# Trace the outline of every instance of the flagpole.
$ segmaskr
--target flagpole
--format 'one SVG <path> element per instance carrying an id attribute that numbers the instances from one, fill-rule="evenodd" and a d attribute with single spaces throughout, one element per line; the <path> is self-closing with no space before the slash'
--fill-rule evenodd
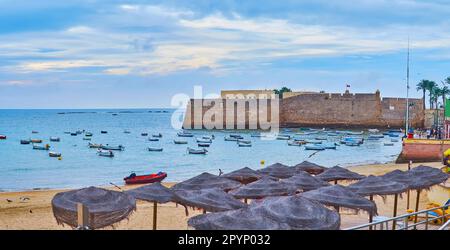
<path id="1" fill-rule="evenodd" d="M 410 86 L 409 86 L 410 68 L 410 40 L 408 36 L 408 43 L 407 62 L 407 81 L 406 100 L 406 129 L 405 134 L 407 138 L 409 127 L 409 90 Z"/>

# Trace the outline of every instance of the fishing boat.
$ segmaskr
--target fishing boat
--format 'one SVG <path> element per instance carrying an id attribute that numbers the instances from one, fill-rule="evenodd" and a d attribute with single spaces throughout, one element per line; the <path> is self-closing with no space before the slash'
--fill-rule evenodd
<path id="1" fill-rule="evenodd" d="M 20 140 L 20 144 L 26 145 L 31 143 L 31 140 Z"/>
<path id="2" fill-rule="evenodd" d="M 340 140 L 341 145 L 342 144 L 345 144 L 350 143 L 350 144 L 354 143 L 361 144 L 363 143 L 364 139 L 359 137 L 345 137 Z"/>
<path id="3" fill-rule="evenodd" d="M 102 130 L 101 133 L 103 134 L 107 134 L 109 132 Z"/>
<path id="4" fill-rule="evenodd" d="M 243 136 L 242 136 L 238 134 L 231 134 L 228 136 L 232 138 L 243 139 Z"/>
<path id="5" fill-rule="evenodd" d="M 157 138 L 162 138 L 162 134 L 160 133 L 156 134 L 153 134 L 152 137 Z"/>
<path id="6" fill-rule="evenodd" d="M 86 132 L 85 135 L 87 137 L 92 137 L 93 135 L 94 134 L 90 132 Z"/>
<path id="7" fill-rule="evenodd" d="M 289 135 L 278 135 L 276 139 L 279 140 L 290 140 L 291 138 L 291 136 Z"/>
<path id="8" fill-rule="evenodd" d="M 192 133 L 186 132 L 178 132 L 177 135 L 179 137 L 193 137 L 194 135 Z"/>
<path id="9" fill-rule="evenodd" d="M 238 143 L 247 144 L 251 144 L 251 141 L 250 140 L 246 140 L 240 139 L 236 142 Z"/>
<path id="10" fill-rule="evenodd" d="M 123 151 L 125 147 L 121 145 L 115 146 L 109 146 L 107 143 L 105 146 L 104 144 L 101 148 L 101 149 L 106 150 L 112 150 L 119 151 Z"/>
<path id="11" fill-rule="evenodd" d="M 386 142 L 385 141 L 384 146 L 394 146 L 394 143 L 390 142 Z"/>
<path id="12" fill-rule="evenodd" d="M 148 133 L 141 133 L 141 136 L 148 136 Z"/>
<path id="13" fill-rule="evenodd" d="M 84 137 L 83 140 L 85 140 L 89 141 L 93 138 L 89 137 Z"/>
<path id="14" fill-rule="evenodd" d="M 163 148 L 151 147 L 149 147 L 148 150 L 152 152 L 162 152 L 163 150 Z"/>
<path id="15" fill-rule="evenodd" d="M 75 132 L 71 132 L 70 135 L 73 136 L 77 136 L 79 134 Z"/>
<path id="16" fill-rule="evenodd" d="M 377 129 L 368 129 L 368 132 L 371 133 L 378 133 L 381 132 Z"/>
<path id="17" fill-rule="evenodd" d="M 154 142 L 159 141 L 159 138 L 150 138 L 147 140 Z"/>
<path id="18" fill-rule="evenodd" d="M 6 135 L 0 135 L 0 140 L 4 140 L 8 138 L 7 137 Z"/>
<path id="19" fill-rule="evenodd" d="M 32 134 L 37 134 L 39 132 L 37 131 L 32 131 Z"/>
<path id="20" fill-rule="evenodd" d="M 210 147 L 211 144 L 209 143 L 198 143 L 198 147 Z"/>
<path id="21" fill-rule="evenodd" d="M 228 141 L 237 141 L 240 139 L 232 137 L 228 136 L 227 136 L 223 138 L 225 139 L 223 140 Z"/>
<path id="22" fill-rule="evenodd" d="M 303 141 L 302 141 L 291 140 L 286 143 L 290 146 L 301 146 L 303 143 Z"/>
<path id="23" fill-rule="evenodd" d="M 104 145 L 101 144 L 98 144 L 92 143 L 89 142 L 88 146 L 90 147 L 88 148 L 100 148 Z"/>
<path id="24" fill-rule="evenodd" d="M 188 144 L 188 142 L 186 141 L 178 140 L 174 140 L 174 144 Z"/>
<path id="25" fill-rule="evenodd" d="M 205 149 L 204 148 L 200 149 L 195 149 L 188 147 L 187 150 L 189 154 L 205 154 L 209 151 Z"/>
<path id="26" fill-rule="evenodd" d="M 325 150 L 325 147 L 321 146 L 322 145 L 312 144 L 309 144 L 305 145 L 305 150 L 314 150 L 318 151 Z"/>
<path id="27" fill-rule="evenodd" d="M 348 135 L 363 135 L 364 133 L 364 131 L 356 132 L 349 131 L 345 133 Z"/>
<path id="28" fill-rule="evenodd" d="M 198 143 L 212 143 L 212 140 L 210 139 L 205 139 L 197 138 L 196 141 Z"/>
<path id="29" fill-rule="evenodd" d="M 58 152 L 56 152 L 50 151 L 49 153 L 49 157 L 61 157 L 62 154 Z"/>
<path id="30" fill-rule="evenodd" d="M 110 150 L 103 150 L 99 149 L 97 152 L 97 153 L 99 156 L 108 157 L 114 157 L 114 153 Z"/>
<path id="31" fill-rule="evenodd" d="M 132 133 L 128 130 L 124 130 L 124 132 L 122 133 L 128 134 Z"/>
<path id="32" fill-rule="evenodd" d="M 50 149 L 50 145 L 48 144 L 47 144 L 43 146 L 39 145 L 34 145 L 33 143 L 33 149 L 36 150 L 48 150 Z"/>
<path id="33" fill-rule="evenodd" d="M 318 140 L 306 139 L 305 142 L 309 144 L 322 144 L 322 141 Z"/>
<path id="34" fill-rule="evenodd" d="M 209 136 L 203 136 L 200 138 L 207 140 L 211 140 L 215 139 L 215 136 L 213 135 Z"/>
<path id="35" fill-rule="evenodd" d="M 31 139 L 30 141 L 33 143 L 42 143 L 42 140 L 40 139 Z"/>
<path id="36" fill-rule="evenodd" d="M 323 136 L 320 136 L 315 138 L 317 140 L 321 140 L 322 141 L 327 140 L 327 137 Z"/>
<path id="37" fill-rule="evenodd" d="M 151 183 L 160 182 L 167 177 L 167 174 L 164 172 L 159 172 L 155 174 L 143 175 L 139 175 L 139 176 L 134 173 L 133 173 L 129 176 L 124 178 L 124 180 L 127 185 L 134 184 L 146 184 Z"/>
<path id="38" fill-rule="evenodd" d="M 239 147 L 251 147 L 252 146 L 251 142 L 249 143 L 237 142 L 239 143 L 237 143 Z"/>
<path id="39" fill-rule="evenodd" d="M 60 142 L 60 138 L 58 137 L 50 137 L 50 141 L 53 142 Z"/>

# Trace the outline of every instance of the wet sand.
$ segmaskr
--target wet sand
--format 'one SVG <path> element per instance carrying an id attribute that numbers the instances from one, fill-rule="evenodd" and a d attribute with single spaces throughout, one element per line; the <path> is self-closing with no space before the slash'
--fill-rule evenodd
<path id="1" fill-rule="evenodd" d="M 70 229 L 70 227 L 58 225 L 54 219 L 51 207 L 51 200 L 55 194 L 65 190 L 41 190 L 37 191 L 9 192 L 0 193 L 0 229 Z M 191 217 L 202 213 L 201 211 L 189 209 L 189 217 L 186 217 L 184 206 L 177 206 L 174 203 L 158 204 L 158 220 L 157 225 L 158 229 L 187 229 L 187 220 Z M 153 204 L 148 202 L 137 201 L 137 209 L 129 218 L 115 225 L 115 229 L 152 229 L 152 224 Z M 350 170 L 366 175 L 380 175 L 396 169 L 407 170 L 407 164 L 393 164 L 385 164 L 369 165 L 349 167 Z M 368 222 L 368 215 L 363 212 L 355 215 L 348 211 L 341 211 L 342 217 L 341 229 L 356 225 L 363 224 Z M 385 201 L 380 197 L 375 197 L 375 201 L 378 207 L 379 215 L 392 217 L 393 207 L 393 197 L 388 197 Z M 404 214 L 406 210 L 406 194 L 403 198 L 399 198 L 398 214 Z M 421 193 L 420 204 L 420 209 L 424 209 L 429 201 L 425 191 Z M 415 203 L 416 195 L 412 190 L 410 207 L 413 208 Z M 433 163 L 423 164 L 424 165 L 435 167 L 441 167 L 441 163 Z M 121 187 L 125 189 L 134 188 L 137 186 Z M 107 187 L 114 190 L 119 190 L 115 187 Z M 164 183 L 170 187 L 173 183 Z M 348 185 L 344 181 L 341 185 Z M 421 164 L 412 164 L 414 167 Z M 22 199 L 25 197 L 29 199 Z"/>

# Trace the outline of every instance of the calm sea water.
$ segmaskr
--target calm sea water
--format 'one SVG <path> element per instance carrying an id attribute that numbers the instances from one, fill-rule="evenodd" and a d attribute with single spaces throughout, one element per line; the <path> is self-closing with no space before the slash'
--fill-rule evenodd
<path id="1" fill-rule="evenodd" d="M 8 136 L 7 140 L 0 140 L 0 191 L 54 188 L 76 188 L 95 185 L 123 184 L 123 178 L 133 172 L 143 174 L 164 171 L 168 173 L 167 181 L 181 181 L 206 171 L 217 175 L 219 168 L 227 172 L 246 166 L 256 169 L 261 168 L 260 162 L 264 159 L 266 166 L 277 162 L 293 165 L 305 160 L 313 151 L 307 151 L 302 147 L 288 146 L 286 141 L 278 140 L 262 140 L 258 138 L 251 138 L 249 133 L 243 133 L 245 138 L 253 140 L 253 146 L 248 148 L 238 147 L 235 142 L 226 142 L 223 138 L 230 133 L 218 131 L 193 131 L 197 136 L 214 134 L 216 138 L 212 144 L 207 155 L 190 155 L 186 153 L 187 145 L 177 145 L 173 144 L 177 131 L 171 127 L 171 117 L 174 111 L 166 109 L 167 113 L 158 113 L 150 109 L 126 110 L 0 110 L 0 133 Z M 307 160 L 330 167 L 338 164 L 343 166 L 372 163 L 383 163 L 395 160 L 401 149 L 401 141 L 390 147 L 382 145 L 388 138 L 373 142 L 368 141 L 359 147 L 340 146 L 335 150 L 327 150 L 318 153 Z M 91 142 L 114 145 L 123 144 L 126 150 L 116 153 L 114 158 L 98 157 L 95 149 L 88 148 L 88 141 L 83 140 L 84 135 L 72 136 L 64 133 L 64 131 L 84 130 L 94 133 Z M 33 150 L 31 145 L 20 145 L 20 139 L 41 139 L 51 145 L 51 151 L 62 152 L 62 160 L 48 157 L 48 151 Z M 147 137 L 140 136 L 142 132 L 155 133 L 162 133 L 163 137 L 160 142 L 150 142 Z M 150 146 L 163 147 L 164 152 L 150 152 L 146 149 Z M 195 138 L 181 138 L 189 141 L 189 146 L 196 147 Z M 61 137 L 61 142 L 49 142 L 49 136 Z M 57 114 L 61 112 L 83 112 L 81 113 Z M 100 130 L 107 130 L 108 134 L 101 134 Z M 130 134 L 123 133 L 124 130 L 130 130 Z M 31 134 L 34 129 L 39 134 Z"/>

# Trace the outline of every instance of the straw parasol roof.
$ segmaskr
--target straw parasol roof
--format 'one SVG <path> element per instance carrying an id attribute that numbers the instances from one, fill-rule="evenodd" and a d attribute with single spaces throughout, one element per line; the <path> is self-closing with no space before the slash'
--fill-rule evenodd
<path id="1" fill-rule="evenodd" d="M 175 192 L 176 197 L 175 201 L 185 206 L 195 207 L 203 209 L 210 212 L 218 212 L 238 209 L 243 208 L 247 206 L 246 204 L 236 199 L 231 195 L 218 188 L 211 189 L 191 190 L 180 190 Z"/>
<path id="2" fill-rule="evenodd" d="M 387 173 L 381 176 L 383 178 L 392 181 L 398 182 L 404 184 L 409 188 L 410 188 L 413 182 L 413 181 L 412 177 L 408 171 L 394 170 L 392 171 Z"/>
<path id="3" fill-rule="evenodd" d="M 266 175 L 282 179 L 291 177 L 297 173 L 296 169 L 280 163 L 276 163 L 271 165 L 257 171 L 258 173 L 262 175 Z"/>
<path id="4" fill-rule="evenodd" d="M 380 176 L 376 176 L 370 175 L 370 176 L 348 186 L 350 190 L 360 195 L 365 196 L 379 195 L 382 196 L 400 194 L 408 190 L 408 186 L 404 184 L 386 179 Z"/>
<path id="5" fill-rule="evenodd" d="M 309 173 L 310 174 L 316 175 L 320 174 L 326 170 L 327 168 L 311 162 L 308 161 L 304 161 L 294 166 L 294 168 L 298 171 L 304 171 Z"/>
<path id="6" fill-rule="evenodd" d="M 124 192 L 132 196 L 136 199 L 148 201 L 150 202 L 165 203 L 169 202 L 174 200 L 174 196 L 173 191 L 166 187 L 161 184 L 162 183 L 157 182 L 157 183 L 150 184 L 126 191 Z"/>
<path id="7" fill-rule="evenodd" d="M 325 181 L 329 181 L 348 180 L 360 180 L 366 177 L 364 176 L 356 173 L 344 168 L 337 166 L 332 167 L 326 170 L 322 173 L 316 176 L 316 177 L 321 179 Z"/>
<path id="8" fill-rule="evenodd" d="M 247 185 L 241 187 L 235 190 L 230 191 L 230 194 L 239 199 L 257 199 L 266 197 L 271 196 L 277 196 L 290 195 L 295 193 L 296 188 L 290 184 L 278 181 L 278 179 L 268 176 L 264 176 L 259 180 L 251 183 Z"/>
<path id="9" fill-rule="evenodd" d="M 410 188 L 413 189 L 419 190 L 420 189 L 426 189 L 438 184 L 443 183 L 449 178 L 449 175 L 436 168 L 420 165 L 408 171 L 409 174 L 413 180 L 411 184 L 410 183 Z"/>
<path id="10" fill-rule="evenodd" d="M 242 185 L 238 182 L 230 179 L 224 178 L 205 172 L 199 175 L 179 183 L 175 185 L 170 189 L 175 190 L 182 190 L 180 189 L 191 190 L 205 189 L 214 188 L 219 188 L 225 191 L 228 191 L 232 189 L 236 189 Z"/>
<path id="11" fill-rule="evenodd" d="M 81 203 L 89 209 L 89 228 L 96 229 L 112 225 L 128 217 L 136 208 L 136 201 L 133 197 L 122 192 L 120 192 L 93 187 L 57 193 L 52 200 L 52 210 L 58 224 L 67 224 L 72 227 L 77 227 L 77 204 Z"/>
<path id="12" fill-rule="evenodd" d="M 313 230 L 337 230 L 340 226 L 340 217 L 338 213 L 328 209 L 319 203 L 299 196 L 288 196 L 286 197 L 272 197 L 265 199 L 261 202 L 253 203 L 246 208 L 237 210 L 218 213 L 205 214 L 193 217 L 188 221 L 188 225 L 200 230 L 253 230 L 276 229 Z"/>
<path id="13" fill-rule="evenodd" d="M 237 181 L 243 184 L 247 184 L 255 181 L 262 177 L 261 176 L 257 171 L 256 171 L 247 167 L 242 168 L 229 173 L 222 175 L 221 177 L 227 178 L 232 180 Z"/>
<path id="14" fill-rule="evenodd" d="M 312 190 L 326 186 L 327 186 L 331 185 L 329 183 L 322 180 L 314 177 L 309 174 L 309 173 L 301 171 L 295 175 L 289 178 L 281 180 L 281 182 L 289 184 L 293 186 L 298 190 L 307 191 Z"/>
<path id="15" fill-rule="evenodd" d="M 377 208 L 374 202 L 362 197 L 351 191 L 347 188 L 343 186 L 339 185 L 333 185 L 306 192 L 301 194 L 301 196 L 309 199 L 314 200 L 328 206 L 343 207 L 358 211 L 359 209 L 364 210 L 371 214 L 377 214 Z"/>

